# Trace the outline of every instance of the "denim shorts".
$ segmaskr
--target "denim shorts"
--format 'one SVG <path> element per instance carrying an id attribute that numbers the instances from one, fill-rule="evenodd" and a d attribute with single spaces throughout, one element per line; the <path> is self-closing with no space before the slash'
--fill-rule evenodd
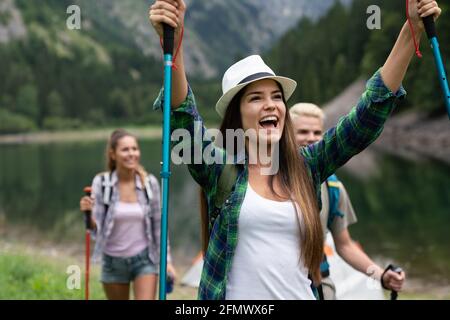
<path id="1" fill-rule="evenodd" d="M 103 256 L 102 267 L 101 282 L 106 283 L 129 283 L 141 275 L 152 274 L 158 274 L 158 267 L 149 260 L 148 253 L 148 247 L 141 252 L 134 256 L 126 258 L 110 256 L 104 253 Z"/>

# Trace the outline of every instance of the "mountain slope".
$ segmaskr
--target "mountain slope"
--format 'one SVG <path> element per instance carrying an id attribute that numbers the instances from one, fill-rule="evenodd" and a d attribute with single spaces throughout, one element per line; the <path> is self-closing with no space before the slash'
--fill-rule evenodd
<path id="1" fill-rule="evenodd" d="M 0 80 L 0 132 L 13 132 L 31 130 L 35 128 L 55 129 L 76 128 L 86 125 L 96 125 L 128 122 L 141 123 L 160 123 L 160 113 L 148 113 L 161 85 L 161 50 L 159 42 L 148 22 L 148 8 L 152 0 L 1 0 L 0 5 Z M 299 17 L 306 14 L 315 19 L 337 0 L 324 0 L 319 3 L 305 0 L 231 0 L 227 1 L 211 0 L 191 0 L 186 18 L 186 61 L 191 83 L 196 89 L 196 97 L 203 115 L 208 119 L 215 119 L 214 110 L 203 106 L 212 106 L 220 91 L 220 81 L 208 81 L 217 76 L 238 57 L 266 50 L 291 26 L 297 23 Z M 81 8 L 81 30 L 68 30 L 66 23 L 68 17 L 67 8 L 74 4 Z"/>
<path id="2" fill-rule="evenodd" d="M 347 8 L 336 3 L 323 17 L 316 21 L 304 19 L 295 27 L 288 31 L 268 53 L 266 58 L 278 73 L 294 78 L 300 83 L 293 96 L 293 101 L 310 101 L 320 104 L 324 103 L 337 95 L 356 79 L 362 76 L 367 79 L 384 64 L 405 21 L 405 1 L 375 0 L 359 0 L 354 2 Z M 413 105 L 415 108 L 432 112 L 443 113 L 445 109 L 432 52 L 424 34 L 421 41 L 422 60 L 414 56 L 403 84 L 408 92 L 406 103 L 402 103 L 397 110 Z M 441 2 L 442 14 L 436 25 L 437 31 L 440 39 L 447 39 L 450 32 L 450 19 L 447 18 L 450 7 L 448 3 Z M 365 12 L 370 5 L 378 5 L 382 11 L 381 22 L 381 30 L 369 30 L 366 25 L 369 15 Z M 440 40 L 440 47 L 444 61 L 450 61 L 450 41 Z"/>

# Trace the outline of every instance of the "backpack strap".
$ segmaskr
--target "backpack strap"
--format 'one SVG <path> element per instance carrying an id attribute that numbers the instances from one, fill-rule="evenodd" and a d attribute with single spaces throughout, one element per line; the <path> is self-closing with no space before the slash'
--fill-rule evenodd
<path id="1" fill-rule="evenodd" d="M 102 174 L 102 187 L 103 201 L 104 205 L 110 205 L 110 203 L 112 195 L 112 188 L 113 186 L 111 182 L 111 174 L 110 172 L 106 172 Z"/>
<path id="2" fill-rule="evenodd" d="M 238 173 L 235 165 L 231 164 L 226 164 L 219 178 L 218 184 L 215 201 L 215 208 L 221 208 L 227 197 L 229 196 L 236 181 Z"/>
<path id="3" fill-rule="evenodd" d="M 148 174 L 144 181 L 144 184 L 145 192 L 148 204 L 149 204 L 153 197 L 153 193 L 150 186 L 150 177 Z"/>
<path id="4" fill-rule="evenodd" d="M 104 208 L 104 214 L 101 225 L 103 230 L 106 219 L 111 201 L 112 193 L 112 188 L 113 186 L 111 180 L 111 173 L 110 172 L 106 172 L 101 175 L 102 184 L 101 182 L 102 189 Z"/>
<path id="5" fill-rule="evenodd" d="M 329 230 L 334 219 L 334 218 L 338 216 L 342 218 L 344 215 L 339 209 L 339 203 L 340 191 L 339 187 L 341 183 L 336 176 L 336 175 L 333 174 L 326 180 L 329 199 L 329 210 L 327 223 L 327 227 Z"/>
<path id="6" fill-rule="evenodd" d="M 212 228 L 212 226 L 220 211 L 224 203 L 230 194 L 236 181 L 238 175 L 238 171 L 236 165 L 232 164 L 226 164 L 224 167 L 222 172 L 219 178 L 218 183 L 214 206 L 215 207 L 211 214 L 209 221 L 210 231 Z"/>
<path id="7" fill-rule="evenodd" d="M 323 258 L 323 259 L 320 265 L 320 270 L 322 278 L 324 278 L 329 277 L 330 273 L 329 268 L 330 268 L 329 264 L 327 260 L 327 257 L 324 253 Z"/>
<path id="8" fill-rule="evenodd" d="M 108 211 L 111 202 L 113 186 L 111 179 L 111 174 L 110 172 L 106 172 L 102 174 L 101 178 L 101 182 L 103 198 L 104 208 L 105 212 L 104 217 L 102 223 L 102 227 L 103 229 L 104 225 Z M 147 199 L 147 201 L 149 204 L 153 197 L 153 193 L 150 186 L 150 177 L 149 175 L 145 178 L 144 183 L 145 194 Z"/>
<path id="9" fill-rule="evenodd" d="M 329 200 L 329 208 L 327 224 L 327 228 L 330 230 L 335 217 L 339 216 L 340 217 L 344 216 L 342 212 L 338 209 L 339 205 L 340 190 L 339 187 L 341 183 L 336 176 L 337 175 L 332 174 L 326 181 Z M 320 269 L 322 278 L 326 278 L 330 275 L 329 266 L 326 255 L 324 253 L 323 259 L 320 265 Z"/>
<path id="10" fill-rule="evenodd" d="M 153 198 L 153 193 L 150 186 L 150 175 L 147 175 L 144 181 L 144 185 L 145 193 L 147 200 L 147 204 L 148 204 L 150 208 L 150 203 Z M 151 212 L 151 208 L 150 209 L 150 218 L 153 225 L 154 212 Z"/>
<path id="11" fill-rule="evenodd" d="M 310 273 L 308 273 L 308 278 L 310 281 L 311 282 L 310 287 L 313 293 L 313 294 L 317 300 L 324 300 L 322 287 L 321 283 L 319 286 L 315 286 L 314 282 Z"/>

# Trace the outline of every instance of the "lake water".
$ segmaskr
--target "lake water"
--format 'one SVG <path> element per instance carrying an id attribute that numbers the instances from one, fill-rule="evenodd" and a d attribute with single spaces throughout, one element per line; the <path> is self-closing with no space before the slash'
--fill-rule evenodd
<path id="1" fill-rule="evenodd" d="M 412 276 L 450 283 L 450 166 L 428 160 L 407 160 L 389 155 L 376 153 L 376 171 L 363 179 L 341 168 L 338 174 L 348 190 L 359 221 L 349 229 L 353 238 L 359 242 L 367 253 L 378 261 L 398 263 Z M 25 227 L 36 231 L 44 237 L 54 241 L 82 241 L 83 225 L 78 205 L 84 186 L 89 185 L 97 172 L 104 170 L 104 142 L 88 142 L 90 143 L 0 145 L 0 223 L 8 228 Z M 198 203 L 198 187 L 190 176 L 185 166 L 172 166 L 170 202 L 169 229 L 173 251 L 187 259 L 194 258 L 200 247 L 200 237 Z M 141 140 L 142 161 L 147 170 L 159 177 L 161 153 L 161 141 Z"/>

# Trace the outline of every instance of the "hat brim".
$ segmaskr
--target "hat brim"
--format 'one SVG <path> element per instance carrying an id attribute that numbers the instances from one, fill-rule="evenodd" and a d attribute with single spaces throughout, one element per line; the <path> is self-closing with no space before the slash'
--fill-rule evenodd
<path id="1" fill-rule="evenodd" d="M 229 104 L 237 93 L 246 86 L 251 83 L 257 81 L 265 79 L 272 79 L 276 81 L 281 85 L 285 99 L 287 102 L 295 90 L 297 83 L 296 81 L 286 77 L 276 76 L 262 76 L 261 78 L 253 79 L 250 81 L 242 83 L 236 86 L 229 90 L 224 94 L 221 97 L 216 104 L 216 110 L 221 117 L 223 118 L 225 114 L 227 108 Z"/>

